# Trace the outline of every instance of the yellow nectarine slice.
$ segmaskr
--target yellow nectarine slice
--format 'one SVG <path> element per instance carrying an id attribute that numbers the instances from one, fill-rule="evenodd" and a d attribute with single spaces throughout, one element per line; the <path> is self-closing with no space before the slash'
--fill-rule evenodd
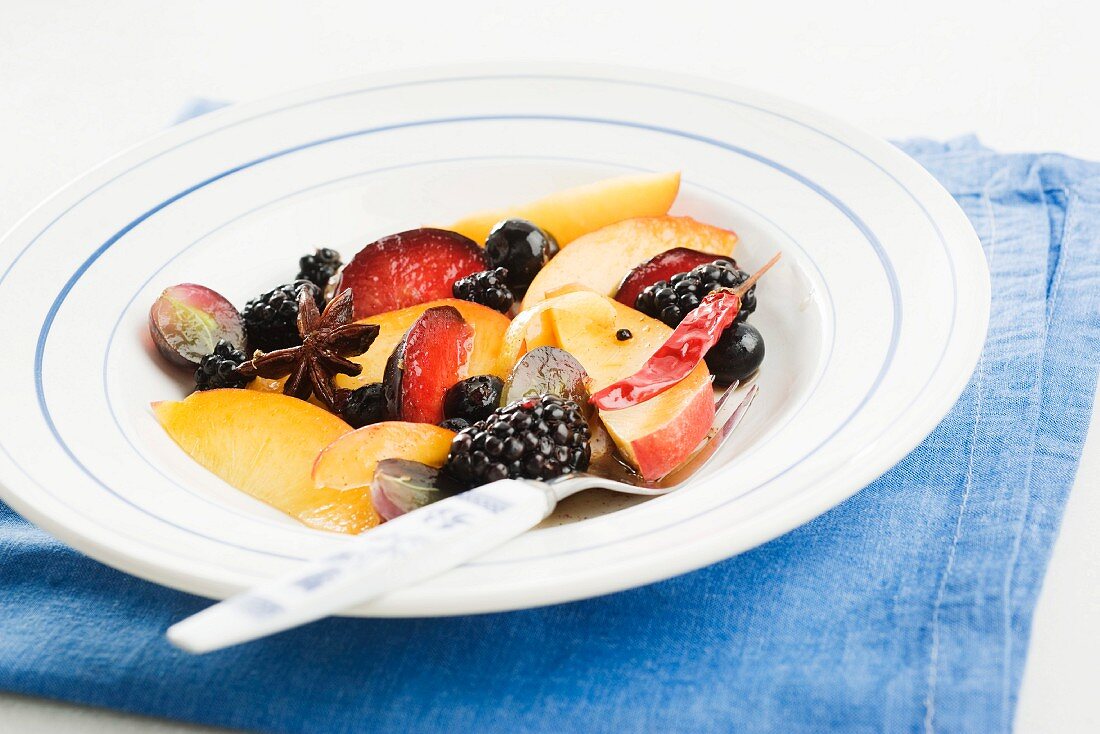
<path id="1" fill-rule="evenodd" d="M 635 174 L 612 178 L 557 192 L 539 200 L 523 205 L 480 212 L 452 224 L 447 228 L 460 233 L 483 245 L 491 228 L 502 220 L 510 218 L 527 219 L 552 234 L 562 248 L 583 235 L 618 221 L 635 217 L 656 216 L 666 214 L 679 192 L 680 172 Z"/>
<path id="2" fill-rule="evenodd" d="M 381 382 L 386 362 L 406 331 L 422 313 L 433 306 L 455 306 L 474 331 L 474 339 L 468 367 L 468 375 L 493 374 L 505 379 L 509 371 L 498 372 L 498 355 L 503 337 L 511 322 L 502 314 L 482 305 L 458 299 L 441 299 L 398 310 L 375 315 L 359 322 L 379 325 L 379 333 L 367 352 L 350 359 L 364 366 L 359 376 L 337 375 L 335 382 L 338 387 L 352 389 L 374 382 Z M 249 384 L 249 389 L 261 391 L 281 391 L 286 378 L 275 380 L 259 378 Z"/>
<path id="3" fill-rule="evenodd" d="M 339 437 L 318 454 L 312 470 L 313 483 L 317 488 L 357 494 L 364 487 L 368 492 L 378 461 L 392 458 L 412 460 L 437 468 L 442 466 L 448 455 L 454 432 L 434 425 L 394 421 L 369 425 Z"/>
<path id="4" fill-rule="evenodd" d="M 546 298 L 548 292 L 567 284 L 580 284 L 604 295 L 613 296 L 624 278 L 635 266 L 662 252 L 679 247 L 684 247 L 726 257 L 731 256 L 739 238 L 734 232 L 699 222 L 689 217 L 658 216 L 632 219 L 616 223 L 581 237 L 568 248 L 561 251 L 537 274 L 527 292 L 522 304 L 524 310 Z"/>
<path id="5" fill-rule="evenodd" d="M 646 480 L 655 480 L 663 476 L 687 459 L 710 430 L 714 417 L 714 399 L 710 375 L 702 361 L 686 378 L 665 392 L 641 404 L 621 410 L 599 412 L 600 417 L 623 457 Z M 592 380 L 593 392 L 636 372 L 673 331 L 668 326 L 612 299 L 600 296 L 602 300 L 613 307 L 615 315 L 611 324 L 582 318 L 564 308 L 549 309 L 549 315 L 559 347 L 573 355 L 585 368 Z M 624 341 L 617 340 L 614 333 L 620 329 L 630 330 L 631 338 Z"/>
<path id="6" fill-rule="evenodd" d="M 332 414 L 307 402 L 279 394 L 233 389 L 221 389 L 194 393 L 182 401 L 164 401 L 152 405 L 157 419 L 176 443 L 195 460 L 234 487 L 269 504 L 313 528 L 346 533 L 356 533 L 379 524 L 380 520 L 371 503 L 369 491 L 349 492 L 316 488 L 310 475 L 318 453 L 340 436 L 351 431 L 351 427 Z"/>
<path id="7" fill-rule="evenodd" d="M 246 389 L 264 393 L 282 393 L 287 377 L 271 378 L 257 377 L 247 384 Z M 308 399 L 309 403 L 327 411 L 327 408 L 319 401 L 315 395 L 311 395 Z"/>
<path id="8" fill-rule="evenodd" d="M 599 324 L 610 325 L 615 318 L 615 311 L 606 298 L 592 291 L 575 288 L 563 288 L 558 295 L 541 302 L 517 315 L 505 333 L 499 349 L 499 358 L 495 374 L 508 375 L 515 364 L 525 353 L 541 346 L 559 346 L 553 323 L 547 316 L 556 308 L 572 318 L 594 321 Z"/>

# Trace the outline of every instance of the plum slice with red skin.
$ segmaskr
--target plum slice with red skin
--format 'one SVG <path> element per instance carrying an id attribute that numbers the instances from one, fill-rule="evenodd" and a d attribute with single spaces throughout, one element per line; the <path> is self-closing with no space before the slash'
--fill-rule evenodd
<path id="1" fill-rule="evenodd" d="M 633 308 L 638 295 L 648 286 L 663 280 L 667 281 L 675 274 L 692 270 L 694 267 L 719 260 L 727 260 L 736 264 L 732 258 L 719 256 L 712 253 L 706 253 L 688 248 L 679 247 L 659 253 L 648 260 L 636 266 L 626 275 L 615 296 L 616 301 Z"/>
<path id="2" fill-rule="evenodd" d="M 387 414 L 392 420 L 437 424 L 444 420 L 443 404 L 446 392 L 466 376 L 468 362 L 473 346 L 473 329 L 463 318 L 458 310 L 451 306 L 440 306 L 427 309 L 409 328 L 389 358 L 384 371 L 383 388 Z"/>
<path id="3" fill-rule="evenodd" d="M 354 292 L 355 318 L 360 319 L 434 300 L 453 297 L 452 288 L 456 280 L 486 269 L 483 250 L 472 240 L 458 233 L 434 228 L 420 228 L 386 236 L 364 247 L 345 267 L 341 274 L 337 292 L 350 289 Z"/>

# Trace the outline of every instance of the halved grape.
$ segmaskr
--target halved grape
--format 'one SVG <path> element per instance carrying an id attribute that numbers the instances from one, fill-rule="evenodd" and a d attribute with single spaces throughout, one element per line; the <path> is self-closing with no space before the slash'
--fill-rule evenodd
<path id="1" fill-rule="evenodd" d="M 542 346 L 527 352 L 514 366 L 502 392 L 501 405 L 507 405 L 523 398 L 546 394 L 552 394 L 577 403 L 585 414 L 586 419 L 590 417 L 591 407 L 588 402 L 590 378 L 584 368 L 575 357 L 558 347 Z"/>
<path id="2" fill-rule="evenodd" d="M 375 509 L 383 519 L 388 520 L 463 491 L 463 487 L 439 470 L 419 462 L 403 459 L 384 459 L 377 464 L 371 486 L 371 498 Z"/>
<path id="3" fill-rule="evenodd" d="M 225 340 L 241 351 L 245 351 L 246 341 L 243 319 L 235 307 L 226 299 L 215 291 L 200 285 L 185 283 L 166 288 L 152 306 L 149 313 L 149 329 L 153 340 L 161 354 L 172 363 L 184 367 L 195 367 L 204 356 L 212 353 L 220 340 Z"/>

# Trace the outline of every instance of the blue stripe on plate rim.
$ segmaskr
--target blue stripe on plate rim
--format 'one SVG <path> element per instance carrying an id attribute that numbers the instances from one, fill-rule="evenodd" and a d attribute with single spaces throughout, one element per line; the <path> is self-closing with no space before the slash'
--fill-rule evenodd
<path id="1" fill-rule="evenodd" d="M 167 474 L 139 450 L 121 426 L 108 386 L 108 366 L 114 342 L 125 315 L 143 290 L 154 278 L 179 257 L 218 231 L 258 212 L 302 194 L 379 173 L 430 165 L 509 160 L 568 162 L 600 165 L 625 170 L 648 172 L 652 169 L 604 160 L 540 155 L 492 155 L 426 160 L 361 171 L 321 182 L 283 195 L 235 216 L 203 234 L 165 261 L 138 286 L 120 312 L 111 330 L 102 361 L 103 393 L 112 419 L 119 433 L 134 453 L 168 483 L 199 500 L 254 522 L 259 522 L 284 531 L 312 534 L 317 531 L 304 527 L 259 517 L 255 514 L 228 507 L 186 487 Z M 701 190 L 746 209 L 781 233 L 806 259 L 816 272 L 825 294 L 831 321 L 835 320 L 835 305 L 832 293 L 816 261 L 797 240 L 770 218 L 742 201 L 709 187 L 684 180 L 682 184 Z M 775 432 L 780 431 L 794 419 L 815 392 L 831 359 L 835 341 L 835 330 L 823 365 L 814 384 L 799 405 Z M 618 514 L 629 512 L 632 508 L 626 508 Z"/>
<path id="2" fill-rule="evenodd" d="M 731 99 L 694 90 L 638 81 L 585 76 L 572 76 L 548 74 L 494 74 L 460 77 L 450 77 L 422 80 L 362 88 L 306 100 L 240 120 L 203 133 L 133 165 L 91 191 L 58 215 L 23 248 L 0 276 L 1 285 L 25 252 L 51 227 L 63 216 L 99 190 L 133 170 L 171 151 L 214 133 L 264 116 L 342 96 L 367 93 L 407 86 L 479 80 L 494 80 L 516 78 L 532 78 L 558 80 L 571 80 L 654 88 L 713 99 L 738 106 L 746 107 L 775 116 L 810 130 L 839 144 L 871 163 L 889 178 L 912 199 L 932 226 L 946 254 L 951 277 L 953 298 L 951 326 L 937 366 L 941 365 L 957 321 L 955 310 L 957 285 L 955 264 L 941 230 L 935 220 L 917 197 L 892 174 L 868 156 L 845 142 L 826 132 L 787 115 L 739 100 Z M 150 210 L 130 224 L 101 246 L 77 272 L 59 295 L 49 313 L 41 331 L 35 357 L 35 377 L 40 407 L 55 437 L 73 460 L 87 472 L 60 438 L 49 415 L 41 382 L 41 360 L 47 334 L 61 302 L 80 274 L 114 242 L 146 218 L 159 210 L 200 187 L 225 176 L 278 155 L 290 153 L 304 146 L 297 146 L 229 170 L 189 188 Z M 854 413 L 845 420 L 845 424 L 861 410 L 880 383 L 892 359 L 900 326 L 900 306 L 895 275 L 891 281 L 892 294 L 895 302 L 895 325 L 889 353 L 883 368 L 868 394 L 861 402 Z M 716 140 L 674 130 L 657 128 L 636 123 L 625 123 L 632 126 L 673 134 L 680 134 L 736 152 L 742 152 L 765 164 L 769 162 L 751 151 L 742 151 Z M 802 179 L 803 183 L 809 185 L 844 211 L 851 219 L 855 216 L 840 201 L 832 197 L 808 180 Z M 889 279 L 893 274 L 888 257 L 879 245 L 876 252 L 883 264 Z M 18 464 L 1 443 L 0 448 L 17 467 L 37 485 L 51 494 Z M 750 491 L 761 488 L 788 471 L 807 457 L 803 457 L 796 464 Z M 874 237 L 857 217 L 852 219 L 866 236 Z M 575 121 L 602 122 L 606 124 L 617 124 L 613 121 L 581 118 Z M 341 139 L 356 132 L 311 143 L 306 145 L 315 145 L 334 139 Z M 836 431 L 806 456 L 813 454 L 835 435 Z M 800 178 L 798 173 L 785 168 L 784 173 Z M 543 116 L 514 116 L 520 119 L 535 119 Z M 155 518 L 170 525 L 180 527 L 163 518 Z M 262 552 L 271 556 L 292 558 L 294 557 Z M 937 370 L 934 369 L 925 385 L 929 384 Z M 729 501 L 736 501 L 749 493 L 743 493 Z M 611 542 L 620 542 L 627 539 L 623 538 Z M 685 522 L 693 518 L 687 518 L 678 522 Z M 185 532 L 194 532 L 183 528 L 179 528 Z M 440 120 L 431 121 L 438 125 Z M 878 241 L 872 241 L 873 248 Z M 360 135 L 366 131 L 357 131 Z M 429 121 L 419 121 L 423 124 Z"/>
<path id="3" fill-rule="evenodd" d="M 271 153 L 214 175 L 172 196 L 148 210 L 117 232 L 102 245 L 74 272 L 53 303 L 43 324 L 36 350 L 35 371 L 36 387 L 40 408 L 54 438 L 78 468 L 98 485 L 122 501 L 149 516 L 207 540 L 266 555 L 270 552 L 234 543 L 190 529 L 164 518 L 124 497 L 104 482 L 84 465 L 60 435 L 46 402 L 41 369 L 46 340 L 57 313 L 71 290 L 97 259 L 120 239 L 150 217 L 193 192 L 235 173 L 277 158 L 307 149 L 347 139 L 400 129 L 431 125 L 493 121 L 550 121 L 614 125 L 673 135 L 715 146 L 760 162 L 799 182 L 827 200 L 853 222 L 870 244 L 883 267 L 892 295 L 895 317 L 886 358 L 870 388 L 852 413 L 818 446 L 764 482 L 744 491 L 722 505 L 753 493 L 788 472 L 817 451 L 858 414 L 874 394 L 889 368 L 896 350 L 901 321 L 900 288 L 895 274 L 883 247 L 861 218 L 837 197 L 803 175 L 769 158 L 729 143 L 693 133 L 628 121 L 586 117 L 530 115 L 492 115 L 410 121 L 349 132 L 314 140 Z M 693 516 L 665 526 L 670 527 L 691 520 Z M 627 539 L 623 538 L 599 545 L 605 545 Z M 591 547 L 569 551 L 574 553 Z"/>

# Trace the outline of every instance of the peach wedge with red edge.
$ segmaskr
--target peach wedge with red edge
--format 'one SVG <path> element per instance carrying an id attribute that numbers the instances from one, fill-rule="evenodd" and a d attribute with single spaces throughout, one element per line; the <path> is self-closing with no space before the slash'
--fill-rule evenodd
<path id="1" fill-rule="evenodd" d="M 680 172 L 634 174 L 612 178 L 557 192 L 528 204 L 480 212 L 460 220 L 448 227 L 483 245 L 491 228 L 500 221 L 510 218 L 526 219 L 553 235 L 560 246 L 564 247 L 583 235 L 618 221 L 638 217 L 663 215 L 669 210 L 679 192 Z"/>
<path id="2" fill-rule="evenodd" d="M 699 222 L 689 217 L 660 216 L 631 219 L 616 223 L 581 237 L 556 255 L 533 279 L 521 306 L 526 309 L 546 298 L 548 293 L 564 285 L 573 283 L 585 286 L 603 295 L 613 296 L 626 276 L 637 266 L 662 252 L 676 248 L 687 248 L 724 257 L 731 256 L 738 240 L 734 232 Z"/>
<path id="3" fill-rule="evenodd" d="M 494 374 L 502 378 L 507 377 L 512 363 L 498 369 L 498 356 L 505 334 L 511 323 L 507 317 L 482 305 L 457 299 L 441 299 L 407 308 L 375 315 L 362 320 L 358 323 L 378 324 L 379 333 L 365 354 L 349 358 L 364 368 L 358 376 L 336 375 L 335 382 L 338 387 L 351 389 L 382 381 L 386 362 L 412 324 L 429 308 L 448 306 L 455 307 L 473 330 L 473 344 L 467 369 L 469 375 Z M 250 389 L 262 391 L 281 391 L 284 379 L 271 380 L 259 378 L 249 384 Z"/>
<path id="4" fill-rule="evenodd" d="M 357 495 L 362 491 L 368 492 L 378 463 L 384 459 L 405 459 L 422 463 L 437 468 L 441 467 L 447 458 L 455 432 L 434 425 L 389 421 L 366 426 L 338 438 L 318 454 L 312 469 L 312 480 L 315 488 Z"/>
<path id="5" fill-rule="evenodd" d="M 600 418 L 625 460 L 646 480 L 657 480 L 688 459 L 712 427 L 715 411 L 711 377 L 704 363 L 700 363 L 689 375 L 667 391 L 641 404 L 621 410 L 599 412 Z M 615 310 L 614 323 L 607 324 L 574 315 L 563 309 L 553 309 L 549 311 L 559 347 L 573 355 L 590 375 L 594 392 L 637 371 L 673 331 L 668 326 L 610 298 L 604 298 Z M 624 341 L 616 340 L 615 333 L 620 329 L 630 330 L 632 337 Z"/>
<path id="6" fill-rule="evenodd" d="M 378 525 L 380 519 L 371 502 L 369 491 L 347 492 L 316 488 L 310 475 L 318 453 L 339 437 L 350 432 L 352 428 L 332 414 L 307 402 L 282 395 L 235 389 L 221 389 L 194 393 L 182 401 L 165 401 L 152 404 L 156 417 L 171 438 L 196 461 L 237 489 L 269 504 L 313 528 L 353 534 Z"/>

